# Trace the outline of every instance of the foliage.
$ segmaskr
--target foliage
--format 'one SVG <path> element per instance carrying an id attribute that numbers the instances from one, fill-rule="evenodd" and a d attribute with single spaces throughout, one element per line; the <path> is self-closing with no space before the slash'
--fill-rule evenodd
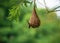
<path id="1" fill-rule="evenodd" d="M 10 14 L 9 12 L 9 16 L 8 19 L 11 20 L 15 19 L 15 20 L 19 17 L 20 13 L 20 8 L 18 4 L 17 6 L 13 6 L 12 9 L 9 10 Z"/>
<path id="2" fill-rule="evenodd" d="M 31 1 L 27 0 L 0 0 L 0 5 L 6 6 L 5 5 L 8 7 L 10 7 L 20 4 L 24 5 L 23 4 L 27 5 L 27 3 L 33 3 Z"/>
<path id="3" fill-rule="evenodd" d="M 4 8 L 0 8 L 0 43 L 60 43 L 60 20 L 59 19 L 57 19 L 57 17 L 56 17 L 56 13 L 49 13 L 49 14 L 47 14 L 45 9 L 40 9 L 39 10 L 37 9 L 37 13 L 39 17 L 41 22 L 41 26 L 37 28 L 28 28 L 28 21 L 32 13 L 32 10 L 33 9 L 32 6 L 26 7 L 21 5 L 22 2 L 24 2 L 25 0 L 9 0 L 9 2 L 8 3 L 11 3 L 12 6 L 8 6 L 9 8 L 8 10 L 10 11 L 6 13 L 9 13 L 9 14 L 7 14 L 8 15 L 8 18 L 9 20 L 4 19 L 6 18 L 6 14 L 5 14 L 5 11 Z M 16 3 L 15 3 L 16 1 L 18 2 L 21 1 L 21 3 L 16 5 Z M 3 0 L 1 0 L 3 3 L 4 4 L 5 1 L 3 2 Z M 12 2 L 15 3 L 15 5 L 14 4 L 12 4 Z M 7 0 L 6 0 L 7 1 Z M 10 21 L 9 21 L 10 20 Z"/>
<path id="4" fill-rule="evenodd" d="M 32 11 L 30 11 L 30 13 L 27 10 L 25 10 L 25 13 L 22 12 L 20 12 L 22 14 L 23 13 L 24 15 L 23 15 L 23 19 L 20 22 L 19 21 L 16 21 L 14 20 L 12 21 L 12 27 L 9 26 L 9 27 L 3 27 L 0 29 L 0 38 L 1 40 L 0 41 L 6 42 L 6 43 L 59 43 L 60 41 L 59 40 L 60 38 L 59 37 L 60 37 L 59 33 L 60 33 L 60 29 L 58 28 L 58 26 L 57 26 L 58 24 L 57 23 L 59 22 L 57 21 L 55 13 L 50 13 L 50 14 L 48 14 L 48 16 L 44 15 L 43 14 L 46 14 L 44 13 L 42 14 L 42 12 L 43 10 L 40 9 L 40 10 L 37 10 L 37 11 L 41 11 L 41 15 L 40 12 L 37 12 L 41 21 L 41 26 L 39 28 L 35 28 L 35 29 L 31 28 L 30 29 L 28 28 L 28 23 L 27 23 L 27 20 L 29 20 L 30 16 L 31 16 L 31 13 Z M 12 38 L 11 38 L 11 35 L 10 38 L 8 38 L 8 34 L 11 34 L 12 35 Z M 54 14 L 54 16 L 52 14 Z M 28 9 L 29 10 L 30 8 Z M 51 19 L 49 20 L 49 19 Z M 25 8 L 26 9 L 26 8 Z M 24 11 L 24 10 L 23 10 Z M 13 13 L 14 14 L 14 13 Z M 21 17 L 22 18 L 22 17 Z M 46 22 L 47 21 L 47 22 Z"/>

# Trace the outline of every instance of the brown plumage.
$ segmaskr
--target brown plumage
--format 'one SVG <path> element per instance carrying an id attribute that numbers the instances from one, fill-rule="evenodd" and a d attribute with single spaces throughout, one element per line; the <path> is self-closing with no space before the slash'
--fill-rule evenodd
<path id="1" fill-rule="evenodd" d="M 38 18 L 35 8 L 35 6 L 32 12 L 32 16 L 30 17 L 29 24 L 29 29 L 30 27 L 35 28 L 40 26 L 40 22 L 39 17 Z"/>

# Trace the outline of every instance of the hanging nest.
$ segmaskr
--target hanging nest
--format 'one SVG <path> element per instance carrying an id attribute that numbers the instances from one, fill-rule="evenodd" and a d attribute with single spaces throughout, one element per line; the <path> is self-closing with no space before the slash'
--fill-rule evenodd
<path id="1" fill-rule="evenodd" d="M 30 17 L 29 24 L 29 29 L 30 27 L 35 28 L 40 26 L 40 21 L 38 15 L 37 15 L 35 7 L 34 8 L 32 12 L 32 16 Z"/>

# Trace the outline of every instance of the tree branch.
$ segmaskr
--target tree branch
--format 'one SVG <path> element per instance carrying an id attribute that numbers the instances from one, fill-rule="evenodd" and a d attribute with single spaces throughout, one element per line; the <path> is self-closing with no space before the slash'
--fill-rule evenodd
<path id="1" fill-rule="evenodd" d="M 49 13 L 54 12 L 60 11 L 60 10 L 55 10 L 59 8 L 60 8 L 60 6 L 58 6 L 49 11 Z"/>
<path id="2" fill-rule="evenodd" d="M 58 6 L 52 9 L 55 10 L 59 8 L 60 8 L 60 6 Z"/>
<path id="3" fill-rule="evenodd" d="M 60 10 L 56 10 L 59 8 L 60 8 L 60 6 L 57 6 L 53 7 L 50 11 L 48 8 L 46 4 L 46 1 L 44 0 L 44 4 L 46 5 L 41 4 L 38 0 L 38 4 L 39 3 L 45 7 L 47 11 L 47 13 L 55 12 L 60 11 Z"/>
<path id="4" fill-rule="evenodd" d="M 60 11 L 60 10 L 56 10 L 56 11 Z"/>

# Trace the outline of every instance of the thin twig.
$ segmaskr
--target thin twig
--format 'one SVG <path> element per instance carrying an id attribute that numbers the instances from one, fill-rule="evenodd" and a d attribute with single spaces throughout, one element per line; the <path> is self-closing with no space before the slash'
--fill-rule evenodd
<path id="1" fill-rule="evenodd" d="M 48 11 L 49 13 L 48 8 L 46 4 L 46 1 L 44 0 L 45 7 L 47 11 L 48 14 Z"/>

